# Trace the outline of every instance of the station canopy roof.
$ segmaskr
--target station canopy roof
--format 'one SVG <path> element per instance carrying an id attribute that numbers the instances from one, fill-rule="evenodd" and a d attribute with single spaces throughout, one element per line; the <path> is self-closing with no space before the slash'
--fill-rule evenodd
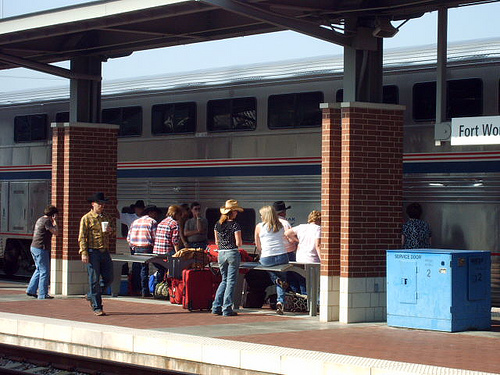
<path id="1" fill-rule="evenodd" d="M 344 28 L 346 19 L 361 21 L 366 30 L 372 30 L 383 21 L 399 21 L 419 17 L 425 13 L 439 9 L 491 2 L 491 0 L 259 0 L 183 0 L 111 0 L 95 2 L 4 19 L 0 21 L 0 70 L 22 66 L 36 68 L 53 62 L 62 61 L 81 56 L 100 56 L 104 59 L 129 55 L 135 51 L 285 30 L 293 30 L 341 45 L 355 46 L 355 35 L 350 35 Z"/>

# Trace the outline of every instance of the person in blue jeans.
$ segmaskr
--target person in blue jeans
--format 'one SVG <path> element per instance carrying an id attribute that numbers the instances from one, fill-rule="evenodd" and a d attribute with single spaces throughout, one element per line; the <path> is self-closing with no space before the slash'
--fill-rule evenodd
<path id="1" fill-rule="evenodd" d="M 214 228 L 215 240 L 218 250 L 218 262 L 222 280 L 216 292 L 215 298 L 212 307 L 212 313 L 217 315 L 230 316 L 234 316 L 238 315 L 233 309 L 233 297 L 238 275 L 241 258 L 238 248 L 242 245 L 241 226 L 234 220 L 238 213 L 243 211 L 236 200 L 227 200 L 224 207 L 220 207 L 221 216 Z"/>
<path id="2" fill-rule="evenodd" d="M 260 263 L 264 266 L 272 266 L 286 264 L 289 262 L 288 254 L 283 241 L 284 235 L 284 228 L 279 219 L 275 209 L 271 206 L 264 206 L 259 211 L 261 216 L 262 222 L 257 224 L 255 231 L 255 242 L 257 249 L 260 253 Z M 281 272 L 269 271 L 272 282 L 276 284 L 277 294 L 276 314 L 283 315 L 284 311 L 285 294 L 288 284 L 286 281 L 286 272 Z"/>
<path id="3" fill-rule="evenodd" d="M 105 206 L 109 201 L 102 192 L 97 192 L 87 200 L 91 203 L 91 210 L 81 218 L 78 241 L 79 241 L 80 252 L 82 262 L 86 265 L 89 278 L 89 287 L 88 300 L 93 311 L 96 316 L 104 316 L 107 314 L 103 311 L 102 298 L 102 291 L 100 283 L 101 276 L 104 290 L 113 282 L 113 270 L 111 257 L 109 253 L 109 249 L 110 237 L 115 235 L 116 231 L 113 218 L 104 212 Z"/>
<path id="4" fill-rule="evenodd" d="M 57 235 L 58 229 L 56 221 L 58 210 L 55 206 L 50 205 L 45 208 L 44 215 L 37 220 L 34 227 L 33 239 L 31 245 L 30 250 L 34 260 L 36 268 L 31 278 L 26 292 L 28 296 L 40 299 L 52 299 L 53 297 L 48 294 L 48 290 L 50 281 L 50 271 L 51 243 L 52 235 Z"/>

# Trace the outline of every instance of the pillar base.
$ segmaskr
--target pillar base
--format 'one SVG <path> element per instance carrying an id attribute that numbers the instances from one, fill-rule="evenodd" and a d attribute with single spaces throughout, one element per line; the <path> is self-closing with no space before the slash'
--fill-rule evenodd
<path id="1" fill-rule="evenodd" d="M 51 284 L 50 289 L 54 294 L 65 295 L 63 296 L 83 294 L 87 293 L 89 288 L 87 268 L 85 264 L 78 260 L 52 259 L 51 267 Z"/>
<path id="2" fill-rule="evenodd" d="M 321 275 L 320 280 L 320 311 L 319 318 L 321 322 L 338 321 L 339 319 L 339 303 L 340 281 L 340 276 L 331 276 Z"/>
<path id="3" fill-rule="evenodd" d="M 343 323 L 374 322 L 386 321 L 387 312 L 386 303 L 386 277 L 351 278 L 340 277 L 340 296 L 339 321 Z"/>

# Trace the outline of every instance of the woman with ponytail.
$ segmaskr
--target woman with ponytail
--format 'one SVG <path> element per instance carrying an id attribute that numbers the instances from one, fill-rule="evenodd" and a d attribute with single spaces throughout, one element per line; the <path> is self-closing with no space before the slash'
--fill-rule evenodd
<path id="1" fill-rule="evenodd" d="M 284 235 L 284 229 L 273 206 L 264 206 L 259 211 L 261 216 L 262 222 L 258 224 L 255 229 L 255 241 L 257 249 L 260 253 L 260 263 L 264 266 L 274 266 L 288 263 L 288 255 L 283 241 Z M 283 315 L 286 289 L 289 287 L 286 281 L 286 272 L 280 272 L 270 271 L 269 273 L 272 281 L 276 284 L 277 294 L 276 314 Z"/>

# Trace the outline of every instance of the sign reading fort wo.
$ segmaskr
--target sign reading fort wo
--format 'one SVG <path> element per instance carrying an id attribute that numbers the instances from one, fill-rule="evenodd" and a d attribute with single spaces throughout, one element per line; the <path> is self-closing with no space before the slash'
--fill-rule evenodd
<path id="1" fill-rule="evenodd" d="M 452 131 L 451 138 L 451 145 L 477 145 L 500 144 L 500 116 L 484 116 L 480 117 L 453 118 L 451 124 Z"/>

